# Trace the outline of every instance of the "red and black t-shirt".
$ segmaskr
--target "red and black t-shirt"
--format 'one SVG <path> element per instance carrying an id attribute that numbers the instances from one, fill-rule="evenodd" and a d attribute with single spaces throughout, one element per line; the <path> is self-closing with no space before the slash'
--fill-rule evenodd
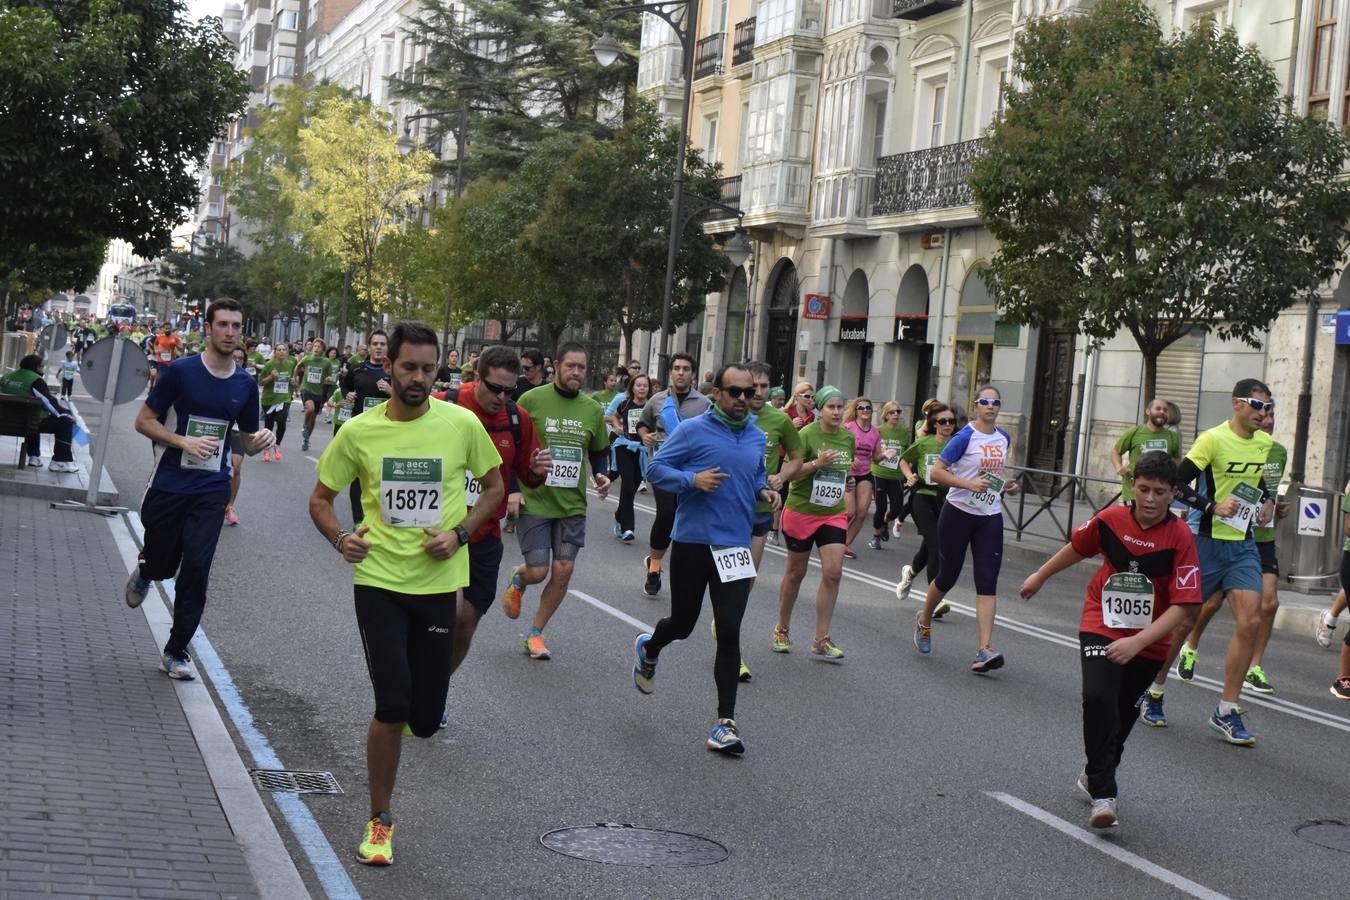
<path id="1" fill-rule="evenodd" d="M 1200 570 L 1192 533 L 1181 520 L 1170 514 L 1162 522 L 1145 530 L 1135 519 L 1133 509 L 1125 506 L 1111 506 L 1077 528 L 1071 535 L 1071 544 L 1076 552 L 1085 557 L 1103 556 L 1103 562 L 1089 584 L 1079 628 L 1083 631 L 1116 640 L 1137 633 L 1136 629 L 1111 628 L 1105 624 L 1102 602 L 1103 588 L 1111 576 L 1120 573 L 1137 573 L 1148 578 L 1152 585 L 1152 620 L 1156 620 L 1172 605 L 1198 604 L 1202 602 Z M 1140 652 L 1140 657 L 1165 661 L 1171 638 L 1166 636 Z"/>
<path id="2" fill-rule="evenodd" d="M 542 484 L 545 479 L 533 475 L 530 470 L 530 460 L 540 445 L 535 428 L 529 415 L 524 408 L 517 407 L 521 447 L 518 452 L 506 404 L 495 416 L 490 417 L 478 406 L 474 394 L 475 383 L 470 382 L 461 385 L 457 395 L 457 403 L 475 414 L 483 425 L 502 459 L 499 470 L 507 495 L 509 495 L 513 469 L 521 482 L 533 487 Z M 505 495 L 497 511 L 470 538 L 470 543 L 474 544 L 489 537 L 500 537 L 500 521 L 506 514 L 506 499 Z M 432 396 L 444 398 L 445 392 L 436 392 Z"/>

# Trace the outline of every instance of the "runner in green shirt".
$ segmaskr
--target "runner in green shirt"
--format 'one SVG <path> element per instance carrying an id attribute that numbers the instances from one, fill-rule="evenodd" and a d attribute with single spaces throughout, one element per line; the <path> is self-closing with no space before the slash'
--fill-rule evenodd
<path id="1" fill-rule="evenodd" d="M 1245 689 L 1264 694 L 1275 694 L 1275 689 L 1261 666 L 1263 652 L 1270 638 L 1279 604 L 1277 591 L 1279 570 L 1275 541 L 1275 520 L 1288 514 L 1288 503 L 1277 502 L 1273 519 L 1266 526 L 1255 526 L 1252 530 L 1261 567 L 1261 601 L 1259 610 L 1260 620 L 1248 669 L 1245 676 Z M 1223 593 L 1205 599 L 1185 644 L 1180 651 L 1183 668 L 1193 672 L 1199 642 L 1209 623 L 1223 606 Z M 1283 445 L 1272 440 L 1266 458 L 1263 477 L 1266 493 L 1275 498 L 1287 464 L 1287 450 Z M 1267 408 L 1260 430 L 1271 435 L 1275 421 L 1273 401 Z"/>
<path id="2" fill-rule="evenodd" d="M 1168 407 L 1166 400 L 1154 399 L 1148 404 L 1144 422 L 1128 429 L 1123 433 L 1111 450 L 1112 465 L 1121 477 L 1121 501 L 1127 505 L 1134 499 L 1131 487 L 1133 465 L 1143 453 L 1160 450 L 1169 454 L 1176 462 L 1180 463 L 1180 439 L 1176 432 L 1167 427 Z M 1125 456 L 1129 456 L 1129 463 L 1125 462 Z"/>
<path id="3" fill-rule="evenodd" d="M 875 512 L 873 518 L 874 535 L 869 544 L 870 549 L 877 549 L 892 536 L 899 537 L 905 515 L 904 496 L 904 477 L 899 468 L 899 460 L 908 444 L 906 430 L 900 424 L 901 406 L 893 400 L 883 405 L 878 426 L 879 445 L 870 467 L 875 486 Z"/>
<path id="4" fill-rule="evenodd" d="M 1245 710 L 1236 705 L 1249 668 L 1260 621 L 1262 582 L 1260 558 L 1250 532 L 1253 526 L 1267 525 L 1275 513 L 1273 499 L 1265 489 L 1266 461 L 1273 441 L 1261 428 L 1272 400 L 1269 387 L 1256 378 L 1238 380 L 1232 391 L 1230 419 L 1201 433 L 1185 456 L 1178 475 L 1178 496 L 1193 507 L 1188 516 L 1200 562 L 1199 576 L 1207 604 L 1216 594 L 1227 598 L 1237 624 L 1225 658 L 1223 684 L 1219 704 L 1207 723 L 1231 744 L 1253 745 L 1256 737 L 1245 727 Z M 1145 698 L 1149 725 L 1166 725 L 1162 709 L 1163 689 L 1173 654 L 1179 654 L 1177 673 L 1185 681 L 1194 676 L 1195 651 L 1183 643 L 1193 623 L 1187 622 L 1173 633 L 1169 658 Z M 1198 490 L 1189 491 L 1193 481 Z"/>
<path id="5" fill-rule="evenodd" d="M 930 401 L 923 406 L 927 411 L 924 421 L 923 434 L 902 453 L 900 467 L 910 492 L 910 510 L 922 539 L 918 550 L 910 563 L 902 567 L 900 580 L 897 585 L 896 596 L 898 600 L 907 600 L 914 578 L 921 572 L 927 570 L 930 584 L 933 572 L 927 568 L 931 547 L 937 548 L 937 522 L 948 488 L 933 481 L 930 472 L 954 431 L 956 420 L 955 412 L 943 402 Z M 952 608 L 945 598 L 933 612 L 936 619 Z"/>
<path id="6" fill-rule="evenodd" d="M 278 341 L 273 351 L 272 360 L 264 365 L 257 376 L 262 392 L 261 402 L 265 415 L 265 427 L 276 435 L 275 447 L 263 451 L 262 462 L 271 462 L 273 458 L 279 463 L 282 459 L 281 443 L 285 433 L 295 382 L 296 360 L 290 359 L 287 344 Z"/>
<path id="7" fill-rule="evenodd" d="M 551 658 L 541 633 L 566 595 L 576 556 L 585 542 L 587 473 L 602 501 L 608 493 L 609 431 L 600 405 L 580 393 L 589 360 L 584 345 L 568 342 L 559 347 L 554 380 L 526 392 L 517 402 L 531 416 L 542 445 L 552 453 L 552 469 L 541 488 L 521 484 L 522 512 L 516 523 L 516 535 L 524 563 L 511 569 L 502 599 L 503 611 L 512 619 L 519 616 L 525 586 L 547 581 L 541 593 L 538 609 L 525 639 L 525 650 L 533 660 L 546 660 Z"/>
<path id="8" fill-rule="evenodd" d="M 354 568 L 355 611 L 375 698 L 375 712 L 366 735 L 370 814 L 357 855 L 359 863 L 387 866 L 393 862 L 391 804 L 405 722 L 413 734 L 426 739 L 438 733 L 451 671 L 451 652 L 457 615 L 456 592 L 469 583 L 469 535 L 487 522 L 505 496 L 498 454 L 486 431 L 471 410 L 429 399 L 438 359 L 436 335 L 422 323 L 400 323 L 389 338 L 391 395 L 389 401 L 351 421 L 327 446 L 317 466 L 318 478 L 308 504 L 315 527 Z M 341 529 L 332 503 L 340 492 L 359 479 L 369 514 L 355 533 Z M 463 487 L 471 476 L 482 486 L 478 504 L 468 508 Z"/>
<path id="9" fill-rule="evenodd" d="M 821 660 L 841 662 L 844 652 L 832 641 L 829 630 L 842 572 L 847 534 L 847 520 L 845 494 L 853 461 L 855 439 L 853 433 L 843 427 L 844 400 L 839 389 L 828 384 L 814 393 L 816 418 L 799 431 L 804 462 L 794 474 L 781 524 L 789 552 L 787 567 L 779 590 L 779 616 L 773 632 L 773 651 L 783 653 L 790 652 L 789 623 L 813 545 L 819 549 L 821 578 L 817 593 L 815 634 L 810 653 Z"/>
<path id="10" fill-rule="evenodd" d="M 299 379 L 304 418 L 302 429 L 302 452 L 308 452 L 310 448 L 310 441 L 319 409 L 324 405 L 325 389 L 332 374 L 332 364 L 326 353 L 326 344 L 321 338 L 315 337 L 311 343 L 309 353 L 299 361 L 295 375 Z"/>
<path id="11" fill-rule="evenodd" d="M 761 362 L 750 362 L 749 367 L 755 392 L 750 401 L 750 414 L 754 417 L 753 422 L 766 436 L 766 451 L 765 461 L 769 487 L 781 494 L 802 465 L 801 438 L 790 417 L 781 409 L 768 403 L 771 367 Z M 756 518 L 752 530 L 751 551 L 755 569 L 759 570 L 766 541 L 772 536 L 776 544 L 776 516 L 767 503 L 761 502 L 756 507 Z"/>

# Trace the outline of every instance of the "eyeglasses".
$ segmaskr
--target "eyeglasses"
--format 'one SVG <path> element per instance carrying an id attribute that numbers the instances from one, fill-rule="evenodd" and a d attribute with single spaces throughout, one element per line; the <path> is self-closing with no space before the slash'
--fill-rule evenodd
<path id="1" fill-rule="evenodd" d="M 511 385 L 505 386 L 494 383 L 484 378 L 481 383 L 494 394 L 499 395 L 503 394 L 514 389 L 515 385 Z"/>
<path id="2" fill-rule="evenodd" d="M 737 386 L 730 386 L 718 388 L 719 391 L 726 394 L 734 400 L 739 398 L 753 396 L 757 390 L 753 387 L 745 388 Z"/>
<path id="3" fill-rule="evenodd" d="M 520 367 L 522 372 L 529 372 L 535 368 L 533 364 L 528 364 L 522 363 Z"/>
<path id="4" fill-rule="evenodd" d="M 634 363 L 627 366 L 631 370 L 636 370 L 640 369 L 640 364 Z"/>
<path id="5" fill-rule="evenodd" d="M 1258 398 L 1248 397 L 1244 398 L 1235 398 L 1250 405 L 1252 409 L 1258 412 L 1274 408 L 1274 401 L 1266 400 L 1262 400 Z"/>
<path id="6" fill-rule="evenodd" d="M 936 425 L 955 425 L 955 418 L 940 418 L 935 420 L 934 420 Z"/>
<path id="7" fill-rule="evenodd" d="M 981 406 L 990 407 L 1001 407 L 1001 399 L 997 398 L 977 398 L 976 402 Z"/>
<path id="8" fill-rule="evenodd" d="M 859 405 L 855 407 L 857 412 L 868 412 L 872 411 L 873 407 L 869 405 Z"/>

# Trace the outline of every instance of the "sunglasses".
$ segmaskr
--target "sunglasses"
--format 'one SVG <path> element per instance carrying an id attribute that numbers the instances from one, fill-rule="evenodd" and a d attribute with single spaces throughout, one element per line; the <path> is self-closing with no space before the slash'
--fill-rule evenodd
<path id="1" fill-rule="evenodd" d="M 1001 399 L 997 398 L 978 398 L 976 401 L 978 405 L 988 407 L 1001 407 Z"/>
<path id="2" fill-rule="evenodd" d="M 514 389 L 515 385 L 503 386 L 484 379 L 481 383 L 493 394 L 500 395 L 505 393 Z"/>
<path id="3" fill-rule="evenodd" d="M 726 394 L 734 400 L 752 396 L 757 392 L 754 387 L 745 388 L 737 386 L 730 386 L 717 389 L 721 392 Z"/>
<path id="4" fill-rule="evenodd" d="M 934 420 L 936 425 L 954 425 L 956 419 L 952 418 L 941 418 Z"/>
<path id="5" fill-rule="evenodd" d="M 1258 412 L 1274 408 L 1274 402 L 1269 400 L 1263 400 L 1251 397 L 1244 398 L 1235 398 L 1250 405 L 1252 409 Z"/>

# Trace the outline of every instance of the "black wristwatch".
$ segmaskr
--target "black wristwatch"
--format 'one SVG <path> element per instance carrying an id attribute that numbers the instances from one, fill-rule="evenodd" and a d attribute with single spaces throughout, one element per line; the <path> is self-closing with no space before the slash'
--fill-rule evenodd
<path id="1" fill-rule="evenodd" d="M 470 535 L 462 525 L 456 525 L 453 530 L 458 542 L 461 547 L 466 546 L 469 544 Z"/>

